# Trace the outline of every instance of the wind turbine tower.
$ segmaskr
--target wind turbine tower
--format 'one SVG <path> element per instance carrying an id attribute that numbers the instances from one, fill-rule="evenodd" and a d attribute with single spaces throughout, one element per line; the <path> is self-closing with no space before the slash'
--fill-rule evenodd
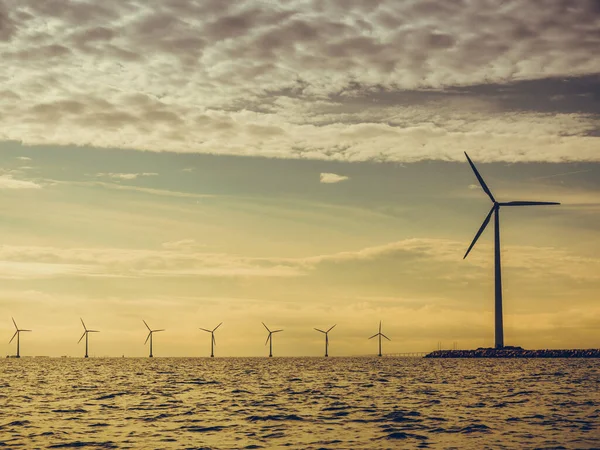
<path id="1" fill-rule="evenodd" d="M 328 344 L 329 342 L 328 337 L 328 333 L 337 325 L 335 324 L 326 331 L 321 330 L 316 328 L 314 328 L 315 330 L 324 334 L 325 334 L 325 357 L 328 357 Z"/>
<path id="2" fill-rule="evenodd" d="M 561 203 L 553 202 L 525 201 L 497 202 L 493 195 L 466 152 L 465 155 L 483 190 L 488 196 L 493 204 L 489 212 L 475 236 L 463 258 L 465 259 L 490 221 L 492 214 L 494 215 L 494 245 L 495 277 L 495 348 L 500 349 L 504 347 L 503 318 L 502 299 L 501 264 L 500 233 L 500 225 L 499 218 L 500 208 L 504 206 L 524 206 L 547 205 L 558 205 Z"/>
<path id="3" fill-rule="evenodd" d="M 272 336 L 275 332 L 276 333 L 284 331 L 282 329 L 278 330 L 274 330 L 272 331 L 262 322 L 263 325 L 267 330 L 269 334 L 268 335 L 265 345 L 269 344 L 269 357 L 273 357 L 272 350 L 272 343 L 273 341 Z"/>
<path id="4" fill-rule="evenodd" d="M 80 318 L 82 324 L 84 329 L 84 332 L 78 342 L 79 344 L 84 337 L 85 337 L 85 358 L 88 358 L 88 334 L 91 333 L 100 332 L 96 330 L 88 330 L 85 325 L 82 319 Z"/>
<path id="5" fill-rule="evenodd" d="M 30 332 L 33 330 L 25 329 L 19 329 L 14 319 L 14 318 L 11 317 L 12 320 L 16 330 L 14 334 L 9 342 L 9 344 L 13 341 L 16 336 L 17 338 L 17 345 L 16 358 L 20 358 L 20 332 Z"/>
<path id="6" fill-rule="evenodd" d="M 150 339 L 150 350 L 149 357 L 152 358 L 153 356 L 153 333 L 158 332 L 165 331 L 164 329 L 152 330 L 150 328 L 144 319 L 143 321 L 145 325 L 149 331 L 149 333 L 144 344 L 146 344 Z"/>
<path id="7" fill-rule="evenodd" d="M 381 338 L 383 337 L 389 341 L 391 341 L 391 339 L 390 339 L 381 332 L 382 326 L 382 325 L 381 321 L 380 321 L 378 333 L 368 338 L 371 339 L 377 337 L 378 337 L 379 350 L 378 355 L 380 358 L 382 355 L 382 340 Z"/>
<path id="8" fill-rule="evenodd" d="M 216 341 L 214 336 L 214 332 L 222 325 L 222 321 L 220 324 L 216 326 L 213 330 L 203 329 L 205 328 L 200 328 L 201 330 L 211 333 L 211 353 L 210 357 L 213 358 L 214 356 L 214 346 L 216 345 Z"/>

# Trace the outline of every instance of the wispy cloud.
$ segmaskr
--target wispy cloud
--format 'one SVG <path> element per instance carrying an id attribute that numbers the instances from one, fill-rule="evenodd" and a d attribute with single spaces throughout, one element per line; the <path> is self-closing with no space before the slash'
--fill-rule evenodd
<path id="1" fill-rule="evenodd" d="M 95 186 L 107 189 L 137 192 L 152 195 L 171 197 L 201 199 L 215 197 L 215 194 L 200 194 L 189 192 L 185 192 L 173 190 L 152 188 L 146 187 L 123 184 L 116 182 L 92 181 L 87 182 L 75 181 L 68 181 L 52 179 L 45 179 L 44 182 L 59 185 L 88 186 Z"/>
<path id="2" fill-rule="evenodd" d="M 581 170 L 565 172 L 560 173 L 556 174 L 538 177 L 532 178 L 533 180 L 537 180 L 555 178 L 566 176 L 590 172 L 589 168 L 586 170 Z"/>
<path id="3" fill-rule="evenodd" d="M 114 179 L 127 180 L 132 180 L 141 177 L 158 176 L 158 173 L 99 173 L 95 175 L 98 177 L 106 177 Z"/>
<path id="4" fill-rule="evenodd" d="M 16 179 L 9 175 L 0 175 L 0 189 L 40 189 L 42 186 L 32 181 L 22 180 Z"/>
<path id="5" fill-rule="evenodd" d="M 38 272 L 44 276 L 68 274 L 85 276 L 170 277 L 190 276 L 225 277 L 290 277 L 307 276 L 316 271 L 333 268 L 342 270 L 343 264 L 369 263 L 386 260 L 386 264 L 406 264 L 413 267 L 420 261 L 448 264 L 448 273 L 456 274 L 456 264 L 463 264 L 463 276 L 466 280 L 473 275 L 468 268 L 475 267 L 487 270 L 492 266 L 491 245 L 481 243 L 481 250 L 462 263 L 465 244 L 456 241 L 437 239 L 408 239 L 358 250 L 298 258 L 264 257 L 249 257 L 223 253 L 201 252 L 197 243 L 190 239 L 162 243 L 162 250 L 151 250 L 108 248 L 67 248 L 11 246 L 7 245 L 0 247 L 0 262 L 7 265 L 17 264 L 22 273 L 27 273 L 27 264 L 33 265 L 30 271 L 33 277 Z M 575 255 L 565 250 L 548 247 L 508 246 L 509 257 L 503 262 L 506 269 L 516 269 L 531 276 L 560 277 L 576 280 L 600 281 L 600 259 Z M 372 270 L 379 270 L 377 265 Z M 39 266 L 41 260 L 44 266 Z"/>
<path id="6" fill-rule="evenodd" d="M 320 176 L 320 183 L 330 184 L 334 183 L 338 183 L 349 179 L 349 177 L 332 173 L 321 173 Z"/>
<path id="7" fill-rule="evenodd" d="M 167 250 L 171 250 L 188 251 L 196 249 L 202 246 L 193 239 L 184 239 L 176 241 L 171 241 L 162 243 L 162 247 Z"/>
<path id="8" fill-rule="evenodd" d="M 7 279 L 23 280 L 30 279 L 51 278 L 65 276 L 84 276 L 95 275 L 93 266 L 89 265 L 53 263 L 47 263 L 30 261 L 26 262 L 8 261 L 0 261 L 0 278 Z"/>

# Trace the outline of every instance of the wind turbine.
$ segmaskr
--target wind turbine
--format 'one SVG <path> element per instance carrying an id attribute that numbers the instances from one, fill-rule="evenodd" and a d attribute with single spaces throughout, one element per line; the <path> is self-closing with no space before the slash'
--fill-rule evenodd
<path id="1" fill-rule="evenodd" d="M 211 353 L 210 358 L 214 357 L 214 345 L 216 345 L 216 341 L 214 336 L 214 332 L 222 325 L 222 321 L 220 324 L 216 326 L 213 330 L 203 329 L 205 328 L 200 328 L 201 330 L 211 333 Z"/>
<path id="2" fill-rule="evenodd" d="M 314 328 L 315 330 L 324 334 L 325 334 L 325 357 L 328 357 L 328 333 L 337 325 L 335 324 L 326 331 L 321 330 L 316 328 Z"/>
<path id="3" fill-rule="evenodd" d="M 381 321 L 380 321 L 378 333 L 368 338 L 371 339 L 378 336 L 379 337 L 378 342 L 379 340 L 379 351 L 378 356 L 381 357 L 382 355 L 382 342 L 381 338 L 383 337 L 389 341 L 391 341 L 391 339 L 390 339 L 381 332 L 382 325 Z"/>
<path id="4" fill-rule="evenodd" d="M 19 329 L 14 319 L 14 318 L 11 317 L 12 320 L 16 330 L 14 334 L 9 342 L 9 344 L 13 341 L 16 336 L 17 338 L 17 347 L 16 358 L 20 358 L 20 332 L 30 332 L 33 330 L 23 329 Z"/>
<path id="5" fill-rule="evenodd" d="M 153 341 L 152 339 L 153 333 L 158 332 L 165 331 L 164 329 L 152 330 L 150 328 L 144 319 L 143 321 L 145 325 L 149 331 L 149 333 L 144 344 L 146 344 L 150 339 L 150 350 L 149 357 L 153 358 Z"/>
<path id="6" fill-rule="evenodd" d="M 502 301 L 501 266 L 500 237 L 500 229 L 499 214 L 501 206 L 523 206 L 546 205 L 558 205 L 561 203 L 553 202 L 525 201 L 497 202 L 473 163 L 465 151 L 466 157 L 482 188 L 489 197 L 493 203 L 491 208 L 465 254 L 463 259 L 465 259 L 490 221 L 492 214 L 494 214 L 494 233 L 495 251 L 494 255 L 495 263 L 495 348 L 504 348 L 503 322 Z"/>
<path id="7" fill-rule="evenodd" d="M 84 332 L 78 342 L 79 344 L 84 337 L 85 337 L 85 358 L 88 358 L 88 333 L 100 332 L 96 330 L 88 330 L 85 325 L 82 319 L 80 318 L 82 324 L 84 329 Z"/>
<path id="8" fill-rule="evenodd" d="M 269 333 L 267 339 L 265 343 L 266 346 L 268 342 L 270 344 L 269 349 L 269 357 L 272 357 L 272 336 L 275 332 L 276 333 L 283 331 L 284 330 L 275 330 L 271 331 L 264 323 L 265 322 L 261 322 L 268 332 Z"/>

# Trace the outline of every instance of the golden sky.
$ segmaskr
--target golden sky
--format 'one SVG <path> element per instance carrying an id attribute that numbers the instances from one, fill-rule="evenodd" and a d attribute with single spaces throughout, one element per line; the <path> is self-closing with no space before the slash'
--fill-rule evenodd
<path id="1" fill-rule="evenodd" d="M 438 346 L 467 348 L 493 345 L 493 248 L 489 229 L 465 261 L 461 258 L 491 205 L 463 157 L 467 150 L 499 201 L 524 200 L 559 201 L 562 206 L 503 209 L 501 220 L 506 344 L 534 348 L 598 347 L 600 269 L 599 60 L 596 56 L 600 18 L 596 2 L 547 2 L 542 10 L 524 0 L 486 6 L 480 2 L 404 1 L 241 1 L 68 1 L 0 0 L 0 313 L 0 336 L 6 336 L 5 354 L 14 353 L 12 316 L 21 327 L 35 330 L 22 336 L 22 355 L 83 355 L 80 318 L 99 333 L 91 336 L 91 356 L 144 356 L 145 319 L 151 327 L 167 329 L 155 337 L 156 356 L 209 355 L 210 336 L 198 330 L 224 323 L 217 333 L 216 356 L 267 355 L 265 324 L 286 330 L 274 337 L 274 355 L 320 355 L 324 338 L 312 329 L 337 325 L 330 335 L 330 355 L 375 354 L 376 342 L 368 340 L 383 319 L 386 352 L 429 351 Z"/>

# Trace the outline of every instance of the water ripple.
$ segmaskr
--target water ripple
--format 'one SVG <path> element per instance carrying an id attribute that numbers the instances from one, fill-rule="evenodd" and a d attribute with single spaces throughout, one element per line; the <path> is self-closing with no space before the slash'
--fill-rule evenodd
<path id="1" fill-rule="evenodd" d="M 159 448 L 256 449 L 282 447 L 303 449 L 456 448 L 475 449 L 498 446 L 514 448 L 598 448 L 600 432 L 600 366 L 597 361 L 559 360 L 432 360 L 405 358 L 229 358 L 81 359 L 7 359 L 0 374 L 0 448 Z"/>

